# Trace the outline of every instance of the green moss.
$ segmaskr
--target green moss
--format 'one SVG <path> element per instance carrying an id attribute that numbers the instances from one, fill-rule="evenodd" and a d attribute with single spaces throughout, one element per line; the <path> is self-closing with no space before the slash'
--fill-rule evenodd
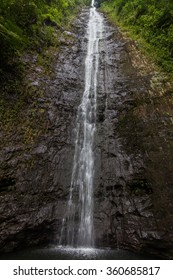
<path id="1" fill-rule="evenodd" d="M 77 14 L 80 8 L 88 2 L 88 0 L 45 0 L 41 1 L 33 0 L 2 0 L 0 3 L 0 39 L 1 43 L 0 54 L 0 83 L 1 87 L 0 104 L 1 129 L 10 134 L 16 124 L 16 123 L 20 124 L 25 109 L 32 100 L 32 96 L 42 95 L 41 90 L 36 92 L 37 89 L 27 87 L 27 82 L 25 79 L 26 73 L 28 68 L 31 67 L 31 61 L 26 63 L 21 59 L 26 51 L 31 56 L 37 56 L 35 63 L 34 61 L 35 66 L 41 66 L 42 70 L 41 75 L 52 76 L 52 68 L 51 68 L 60 44 L 59 40 L 62 35 L 62 31 L 70 28 L 71 21 Z M 38 135 L 41 128 L 30 125 L 31 122 L 36 123 L 34 118 L 40 118 L 38 117 L 44 113 L 37 114 L 32 107 L 31 110 L 31 115 L 26 118 L 24 127 L 21 131 L 22 136 L 25 143 L 33 140 Z M 38 73 L 34 73 L 35 77 L 37 77 Z M 69 39 L 64 35 L 65 40 Z M 27 126 L 27 131 L 24 130 Z"/>
<path id="2" fill-rule="evenodd" d="M 12 71 L 17 72 L 17 68 L 20 61 L 20 54 L 27 50 L 42 52 L 47 47 L 52 46 L 56 46 L 60 35 L 61 30 L 66 28 L 72 18 L 77 12 L 81 6 L 88 2 L 85 0 L 48 0 L 39 1 L 33 0 L 2 0 L 0 3 L 0 39 L 1 43 L 0 54 L 1 59 L 0 64 L 0 82 L 8 80 L 6 79 Z"/>

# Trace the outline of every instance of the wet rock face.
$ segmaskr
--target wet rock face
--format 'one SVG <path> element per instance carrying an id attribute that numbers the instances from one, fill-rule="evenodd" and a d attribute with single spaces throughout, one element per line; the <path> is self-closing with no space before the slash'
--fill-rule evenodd
<path id="1" fill-rule="evenodd" d="M 134 68 L 131 58 L 130 49 L 131 49 L 130 42 L 123 40 L 118 31 L 106 24 L 104 33 L 105 39 L 100 43 L 101 52 L 99 82 L 98 93 L 98 118 L 96 142 L 96 156 L 95 163 L 96 167 L 95 176 L 95 227 L 96 245 L 100 246 L 121 247 L 149 253 L 157 254 L 164 257 L 168 257 L 172 256 L 173 248 L 172 229 L 171 222 L 172 218 L 170 213 L 166 215 L 166 209 L 165 214 L 167 228 L 163 226 L 164 220 L 159 206 L 156 202 L 158 197 L 162 192 L 158 185 L 158 179 L 153 180 L 150 161 L 157 163 L 155 157 L 149 154 L 152 148 L 152 137 L 148 130 L 156 129 L 158 136 L 160 127 L 156 127 L 153 123 L 152 119 L 155 108 L 148 108 L 148 121 L 136 113 L 141 107 L 141 103 L 148 103 L 150 88 L 151 73 L 141 74 L 136 67 Z M 167 208 L 167 200 L 162 198 L 160 202 L 165 209 Z M 170 187 L 167 197 L 172 194 Z"/>
<path id="2" fill-rule="evenodd" d="M 102 53 L 100 64 L 100 74 L 99 81 L 104 81 L 104 83 L 99 82 L 98 97 L 98 130 L 96 142 L 96 163 L 97 168 L 96 175 L 96 183 L 95 194 L 96 198 L 95 209 L 96 236 L 98 236 L 96 243 L 114 247 L 121 246 L 138 249 L 142 246 L 141 239 L 141 230 L 146 233 L 151 226 L 153 231 L 157 230 L 152 210 L 153 205 L 151 199 L 152 191 L 145 180 L 145 167 L 143 157 L 140 150 L 133 148 L 128 152 L 126 150 L 125 139 L 121 137 L 119 127 L 123 111 L 129 110 L 133 105 L 135 101 L 133 95 L 133 91 L 147 91 L 141 80 L 137 82 L 137 75 L 131 64 L 129 55 L 126 51 L 126 44 L 119 35 L 118 30 L 113 29 L 111 30 L 110 26 L 105 26 L 105 35 L 106 39 L 101 43 Z M 151 224 L 147 223 L 149 217 Z M 100 162 L 98 167 L 97 162 Z"/>
<path id="3" fill-rule="evenodd" d="M 122 38 L 118 30 L 107 24 L 105 19 L 104 39 L 100 43 L 100 66 L 98 89 L 97 120 L 97 129 L 95 143 L 95 172 L 94 195 L 95 202 L 94 213 L 95 245 L 101 247 L 120 247 L 150 253 L 169 258 L 173 253 L 173 245 L 171 208 L 169 199 L 172 195 L 171 189 L 166 183 L 164 191 L 153 171 L 151 175 L 152 168 L 157 161 L 156 153 L 154 158 L 151 153 L 153 144 L 151 134 L 153 126 L 152 120 L 156 119 L 149 101 L 151 92 L 151 74 L 141 75 L 133 65 L 130 54 L 130 43 Z M 62 219 L 66 210 L 70 186 L 74 149 L 75 127 L 76 112 L 82 96 L 84 87 L 84 63 L 87 43 L 85 39 L 86 24 L 88 17 L 88 9 L 82 13 L 80 18 L 74 22 L 72 33 L 66 32 L 60 40 L 61 44 L 58 52 L 55 56 L 53 78 L 43 77 L 41 67 L 35 66 L 35 72 L 40 74 L 37 79 L 30 73 L 28 78 L 30 85 L 42 90 L 42 95 L 37 97 L 37 110 L 44 111 L 43 118 L 38 121 L 45 128 L 35 142 L 31 144 L 19 143 L 18 130 L 11 134 L 11 142 L 3 145 L 0 158 L 1 173 L 0 180 L 0 251 L 8 251 L 24 247 L 53 242 L 57 244 L 60 238 Z M 32 59 L 33 66 L 36 58 Z M 30 57 L 26 57 L 26 61 L 30 60 Z M 169 206 L 168 211 L 163 210 Z M 151 123 L 151 127 L 147 124 Z"/>
<path id="4" fill-rule="evenodd" d="M 36 111 L 43 112 L 43 116 L 40 120 L 36 121 L 37 127 L 42 126 L 44 130 L 34 143 L 21 143 L 19 135 L 23 127 L 16 123 L 16 129 L 8 142 L 5 142 L 6 137 L 5 132 L 0 157 L 1 168 L 0 177 L 0 251 L 8 251 L 25 246 L 31 246 L 43 243 L 48 243 L 53 241 L 58 242 L 61 229 L 62 218 L 66 209 L 66 204 L 68 199 L 71 176 L 74 151 L 75 121 L 77 108 L 79 104 L 83 91 L 84 83 L 84 61 L 86 50 L 84 40 L 86 25 L 89 14 L 88 10 L 84 10 L 81 14 L 81 18 L 75 21 L 71 32 L 64 32 L 59 42 L 60 46 L 53 62 L 54 67 L 51 79 L 42 74 L 42 68 L 37 66 L 36 62 L 37 58 L 32 59 L 29 55 L 25 57 L 26 63 L 31 63 L 33 71 L 29 71 L 28 77 L 29 87 L 34 87 L 35 92 L 28 110 L 26 108 L 26 118 L 30 114 L 35 112 L 32 104 L 36 103 Z M 37 92 L 41 92 L 41 95 L 37 96 Z"/>

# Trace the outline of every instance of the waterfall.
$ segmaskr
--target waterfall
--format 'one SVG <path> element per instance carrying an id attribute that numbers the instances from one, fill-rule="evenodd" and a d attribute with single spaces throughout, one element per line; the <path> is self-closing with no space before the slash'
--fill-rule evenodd
<path id="1" fill-rule="evenodd" d="M 61 235 L 66 234 L 66 245 L 74 247 L 94 247 L 93 209 L 93 196 L 94 166 L 94 139 L 96 128 L 97 91 L 99 60 L 99 40 L 102 39 L 103 18 L 96 10 L 94 6 L 94 0 L 92 1 L 87 31 L 87 38 L 88 40 L 87 53 L 85 61 L 85 87 L 82 98 L 81 103 L 78 108 L 76 122 L 76 131 L 75 150 L 71 183 L 70 194 L 67 209 L 66 218 L 66 224 L 67 228 L 65 234 L 63 230 Z"/>

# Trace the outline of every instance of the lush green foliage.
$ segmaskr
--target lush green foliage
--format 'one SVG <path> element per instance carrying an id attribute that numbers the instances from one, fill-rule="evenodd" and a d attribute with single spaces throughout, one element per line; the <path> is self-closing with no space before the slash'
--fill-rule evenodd
<path id="1" fill-rule="evenodd" d="M 103 3 L 102 8 L 109 13 L 110 13 L 111 17 L 115 18 L 134 33 L 138 35 L 139 37 L 144 38 L 145 42 L 150 46 L 150 50 L 157 60 L 157 61 L 165 70 L 169 72 L 173 72 L 173 65 L 172 61 L 173 57 L 173 1 L 171 0 L 108 0 Z"/>
<path id="2" fill-rule="evenodd" d="M 6 81 L 15 71 L 16 74 L 21 72 L 21 65 L 17 59 L 22 51 L 27 48 L 39 51 L 40 52 L 44 47 L 56 44 L 58 32 L 68 23 L 70 17 L 79 6 L 89 1 L 87 0 L 0 0 L 0 40 L 1 44 L 0 51 L 0 82 Z"/>

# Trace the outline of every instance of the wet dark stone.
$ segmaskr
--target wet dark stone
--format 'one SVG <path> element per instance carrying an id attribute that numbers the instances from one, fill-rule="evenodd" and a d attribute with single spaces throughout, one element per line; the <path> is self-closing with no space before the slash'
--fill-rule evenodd
<path id="1" fill-rule="evenodd" d="M 1 179 L 0 180 L 0 192 L 2 192 L 10 189 L 8 188 L 15 185 L 15 178 L 10 177 L 6 177 Z"/>
<path id="2" fill-rule="evenodd" d="M 150 253 L 167 258 L 173 258 L 173 235 L 171 207 L 165 210 L 172 197 L 171 185 L 165 183 L 164 188 L 159 186 L 159 177 L 157 183 L 153 183 L 154 179 L 149 177 L 150 173 L 153 159 L 149 161 L 145 150 L 141 143 L 146 140 L 146 147 L 153 151 L 152 141 L 149 137 L 150 130 L 146 126 L 147 121 L 143 117 L 137 122 L 132 113 L 137 111 L 140 107 L 139 100 L 142 96 L 146 96 L 147 106 L 151 106 L 150 98 L 147 99 L 151 76 L 141 77 L 133 67 L 128 49 L 128 41 L 124 40 L 118 30 L 110 25 L 105 21 L 105 28 L 104 35 L 106 39 L 100 41 L 100 66 L 98 86 L 97 109 L 97 128 L 94 147 L 95 154 L 94 211 L 95 245 L 98 247 L 125 248 L 133 251 Z M 30 75 L 29 84 L 34 83 L 35 87 L 43 89 L 42 97 L 38 97 L 38 110 L 46 110 L 42 120 L 46 125 L 44 133 L 40 134 L 36 142 L 26 145 L 18 143 L 18 137 L 16 131 L 12 136 L 12 144 L 2 149 L 0 157 L 1 178 L 0 197 L 0 251 L 4 252 L 38 245 L 51 243 L 58 244 L 61 233 L 62 220 L 64 216 L 69 195 L 74 152 L 75 126 L 76 113 L 84 88 L 84 64 L 87 47 L 87 40 L 85 39 L 86 25 L 89 14 L 87 9 L 82 11 L 80 18 L 73 23 L 73 40 L 66 41 L 55 56 L 53 78 L 46 77 L 35 79 Z M 37 58 L 26 56 L 25 60 L 34 64 Z M 158 120 L 157 116 L 153 114 L 153 120 Z M 16 188 L 12 191 L 6 191 L 12 187 Z M 165 120 L 169 124 L 167 116 Z"/>

